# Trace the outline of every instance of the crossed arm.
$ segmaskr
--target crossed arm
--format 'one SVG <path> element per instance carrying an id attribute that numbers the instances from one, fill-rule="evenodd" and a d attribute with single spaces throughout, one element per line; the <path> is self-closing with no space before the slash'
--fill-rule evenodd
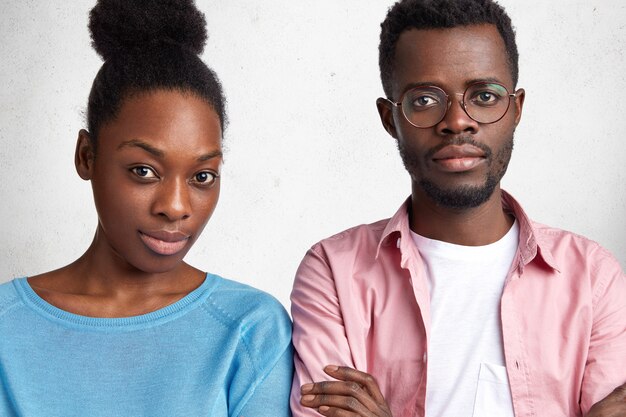
<path id="1" fill-rule="evenodd" d="M 323 369 L 329 375 L 338 381 L 324 381 L 306 384 L 301 387 L 301 405 L 315 409 L 322 415 L 332 417 L 392 417 L 391 412 L 381 392 L 375 379 L 369 374 L 347 367 L 328 366 Z M 626 382 L 605 398 L 594 405 L 585 417 L 626 417 Z"/>

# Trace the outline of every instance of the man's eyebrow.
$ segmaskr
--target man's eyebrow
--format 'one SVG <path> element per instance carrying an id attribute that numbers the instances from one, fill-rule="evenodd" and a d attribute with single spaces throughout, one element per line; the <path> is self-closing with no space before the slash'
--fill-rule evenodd
<path id="1" fill-rule="evenodd" d="M 485 77 L 483 78 L 477 78 L 466 81 L 465 84 L 467 86 L 477 83 L 495 83 L 502 84 L 502 81 L 497 78 L 493 77 Z M 403 92 L 405 92 L 411 89 L 419 87 L 431 86 L 435 86 L 441 88 L 439 83 L 432 81 L 425 81 L 421 82 L 410 83 L 405 86 Z"/>
<path id="2" fill-rule="evenodd" d="M 161 158 L 165 156 L 164 152 L 146 143 L 139 140 L 134 139 L 123 142 L 116 148 L 119 150 L 125 147 L 138 147 L 150 153 L 155 156 Z"/>
<path id="3" fill-rule="evenodd" d="M 496 83 L 501 84 L 504 82 L 499 79 L 494 77 L 487 77 L 483 78 L 479 78 L 470 80 L 466 82 L 466 86 L 467 85 L 478 83 Z"/>
<path id="4" fill-rule="evenodd" d="M 434 86 L 438 86 L 438 83 L 433 81 L 426 81 L 422 82 L 416 82 L 407 84 L 404 88 L 404 91 L 407 91 L 411 89 L 419 87 Z"/>

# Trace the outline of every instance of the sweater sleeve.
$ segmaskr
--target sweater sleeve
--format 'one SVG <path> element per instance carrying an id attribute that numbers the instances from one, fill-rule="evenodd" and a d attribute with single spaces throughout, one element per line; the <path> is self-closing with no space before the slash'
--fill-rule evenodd
<path id="1" fill-rule="evenodd" d="M 291 322 L 285 310 L 278 301 L 266 294 L 260 294 L 261 300 L 253 300 L 243 297 L 239 298 L 239 310 L 248 310 L 245 316 L 239 320 L 240 341 L 233 359 L 230 376 L 227 381 L 228 391 L 229 417 L 289 417 L 289 395 L 293 372 L 293 357 L 291 341 Z"/>
<path id="2" fill-rule="evenodd" d="M 242 410 L 237 417 L 286 417 L 291 416 L 289 408 L 289 396 L 293 371 L 293 360 L 291 347 L 289 347 L 281 356 L 274 367 L 263 381 L 258 386 Z"/>

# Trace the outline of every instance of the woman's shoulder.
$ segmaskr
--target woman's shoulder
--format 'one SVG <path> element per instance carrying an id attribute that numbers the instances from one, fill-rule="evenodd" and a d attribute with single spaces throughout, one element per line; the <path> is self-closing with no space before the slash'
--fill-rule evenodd
<path id="1" fill-rule="evenodd" d="M 291 321 L 283 305 L 271 295 L 263 291 L 248 285 L 215 275 L 208 274 L 206 278 L 213 281 L 213 289 L 205 302 L 205 308 L 212 314 L 218 317 L 228 325 L 244 326 L 261 325 L 279 327 L 291 329 Z"/>
<path id="2" fill-rule="evenodd" d="M 239 340 L 237 352 L 253 364 L 253 368 L 262 373 L 266 372 L 264 368 L 273 366 L 278 358 L 291 349 L 291 321 L 285 309 L 279 301 L 267 293 L 247 285 L 217 276 L 208 274 L 207 278 L 213 281 L 213 290 L 205 302 L 203 306 L 213 320 L 220 323 L 231 336 L 235 337 Z"/>
<path id="3" fill-rule="evenodd" d="M 9 309 L 13 306 L 20 303 L 20 299 L 21 300 L 16 288 L 16 284 L 19 279 L 14 279 L 0 284 L 0 317 Z"/>

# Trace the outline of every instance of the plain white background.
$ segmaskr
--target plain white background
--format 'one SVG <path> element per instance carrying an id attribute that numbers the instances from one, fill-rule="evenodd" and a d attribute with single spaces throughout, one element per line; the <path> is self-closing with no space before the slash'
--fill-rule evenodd
<path id="1" fill-rule="evenodd" d="M 331 0 L 215 1 L 197 0 L 198 7 L 206 14 L 210 38 L 202 58 L 217 71 L 224 85 L 231 122 L 225 136 L 227 150 L 220 203 L 205 232 L 186 259 L 195 266 L 265 289 L 287 306 L 294 272 L 306 250 L 316 241 L 354 225 L 391 216 L 411 191 L 393 140 L 382 130 L 375 107 L 375 99 L 382 95 L 377 64 L 379 25 L 393 1 Z M 626 6 L 622 0 L 551 1 L 502 0 L 516 27 L 520 54 L 520 87 L 525 87 L 527 96 L 521 125 L 517 129 L 513 159 L 502 185 L 519 199 L 533 219 L 582 234 L 603 244 L 626 266 Z M 77 131 L 85 126 L 83 114 L 90 85 L 102 62 L 90 46 L 86 19 L 94 1 L 3 1 L 0 7 L 0 282 L 61 267 L 81 255 L 91 241 L 97 222 L 89 185 L 77 176 L 72 162 Z"/>

